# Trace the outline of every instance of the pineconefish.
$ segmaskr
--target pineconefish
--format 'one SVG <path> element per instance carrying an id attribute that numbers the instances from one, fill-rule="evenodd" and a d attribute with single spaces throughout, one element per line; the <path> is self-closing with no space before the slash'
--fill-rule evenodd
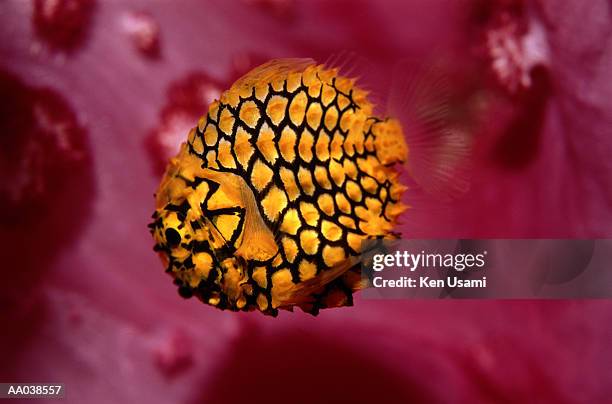
<path id="1" fill-rule="evenodd" d="M 211 105 L 168 166 L 156 196 L 156 208 L 150 228 L 156 243 L 155 248 L 184 297 L 196 296 L 205 303 L 233 311 L 257 310 L 275 316 L 280 308 L 291 310 L 295 306 L 314 315 L 322 308 L 352 305 L 352 293 L 362 287 L 358 257 L 365 239 L 390 237 L 397 218 L 407 208 L 399 201 L 406 187 L 400 183 L 397 167 L 407 160 L 408 150 L 400 123 L 396 119 L 375 117 L 366 93 L 354 80 L 340 75 L 337 69 L 319 65 L 309 59 L 278 59 L 259 66 L 238 80 Z"/>

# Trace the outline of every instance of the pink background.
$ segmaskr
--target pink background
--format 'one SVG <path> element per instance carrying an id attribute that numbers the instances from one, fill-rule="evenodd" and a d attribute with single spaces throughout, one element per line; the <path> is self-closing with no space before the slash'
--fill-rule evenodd
<path id="1" fill-rule="evenodd" d="M 296 311 L 271 319 L 257 313 L 228 313 L 180 298 L 154 252 L 147 228 L 161 164 L 203 111 L 206 101 L 255 64 L 276 57 L 312 57 L 321 62 L 342 51 L 354 51 L 365 64 L 363 81 L 382 101 L 388 96 L 393 69 L 403 60 L 420 60 L 437 53 L 446 61 L 444 69 L 452 80 L 453 107 L 471 139 L 471 190 L 450 203 L 418 202 L 418 186 L 406 193 L 405 202 L 413 205 L 399 229 L 405 237 L 587 238 L 612 236 L 612 165 L 611 5 L 606 0 L 308 1 L 278 0 L 222 1 L 99 1 L 89 10 L 86 1 L 67 0 L 35 2 L 7 0 L 0 3 L 0 54 L 2 119 L 2 255 L 0 375 L 4 382 L 64 382 L 68 402 L 288 402 L 365 401 L 605 403 L 612 397 L 612 305 L 607 301 L 374 301 L 356 299 L 355 307 L 324 311 L 315 318 Z M 46 128 L 39 115 L 26 115 L 46 102 L 58 108 Z M 66 127 L 78 153 L 72 156 L 61 144 Z M 22 197 L 6 202 L 9 189 L 22 186 Z M 42 147 L 34 155 L 24 139 Z M 31 120 L 44 129 L 30 129 Z"/>

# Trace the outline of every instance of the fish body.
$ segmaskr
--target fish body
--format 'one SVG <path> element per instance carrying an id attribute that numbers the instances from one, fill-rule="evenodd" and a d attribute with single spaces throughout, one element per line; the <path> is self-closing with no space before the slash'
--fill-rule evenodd
<path id="1" fill-rule="evenodd" d="M 257 67 L 236 82 L 209 106 L 208 112 L 190 132 L 178 155 L 170 161 L 156 196 L 156 208 L 150 228 L 156 243 L 155 247 L 183 296 L 195 295 L 206 304 L 234 311 L 258 310 L 269 315 L 297 306 L 314 315 L 322 308 L 352 305 L 352 293 L 362 287 L 358 257 L 364 239 L 393 237 L 392 228 L 405 207 L 399 200 L 406 187 L 399 182 L 397 166 L 406 161 L 408 152 L 400 124 L 396 119 L 375 117 L 366 93 L 354 80 L 340 75 L 337 69 L 315 64 L 311 59 L 278 59 Z"/>

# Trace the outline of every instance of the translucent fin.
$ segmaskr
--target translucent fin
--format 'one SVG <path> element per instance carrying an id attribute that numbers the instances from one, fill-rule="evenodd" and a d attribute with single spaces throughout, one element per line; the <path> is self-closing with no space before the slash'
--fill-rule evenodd
<path id="1" fill-rule="evenodd" d="M 392 84 L 387 105 L 389 115 L 400 120 L 408 144 L 409 154 L 407 164 L 409 172 L 415 182 L 429 195 L 445 201 L 456 199 L 469 190 L 469 159 L 471 148 L 471 141 L 468 131 L 452 120 L 454 119 L 450 79 L 439 64 L 410 60 L 404 60 L 396 65 L 393 73 Z"/>
<path id="2" fill-rule="evenodd" d="M 359 88 L 368 92 L 368 100 L 375 105 L 381 105 L 381 100 L 380 96 L 384 92 L 378 91 L 367 84 L 363 78 L 374 77 L 376 73 L 374 66 L 365 58 L 352 51 L 342 50 L 336 53 L 331 54 L 323 64 L 327 69 L 336 69 L 339 75 L 351 79 L 358 84 Z"/>
<path id="3" fill-rule="evenodd" d="M 364 64 L 364 60 L 362 60 L 355 52 L 343 50 L 335 54 L 331 54 L 328 58 L 323 64 L 326 68 L 333 69 L 337 69 L 340 74 L 346 77 L 351 77 L 357 74 L 358 66 Z"/>

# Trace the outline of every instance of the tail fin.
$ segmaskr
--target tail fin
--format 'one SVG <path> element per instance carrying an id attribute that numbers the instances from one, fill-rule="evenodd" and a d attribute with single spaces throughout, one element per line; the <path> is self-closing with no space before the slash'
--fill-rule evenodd
<path id="1" fill-rule="evenodd" d="M 468 132 L 454 121 L 450 78 L 439 63 L 407 60 L 396 65 L 393 75 L 393 82 L 387 106 L 387 110 L 390 115 L 400 120 L 402 129 L 410 149 L 410 157 L 407 162 L 409 172 L 415 182 L 427 193 L 441 200 L 453 200 L 464 194 L 469 188 L 469 159 L 471 148 L 471 139 Z"/>

